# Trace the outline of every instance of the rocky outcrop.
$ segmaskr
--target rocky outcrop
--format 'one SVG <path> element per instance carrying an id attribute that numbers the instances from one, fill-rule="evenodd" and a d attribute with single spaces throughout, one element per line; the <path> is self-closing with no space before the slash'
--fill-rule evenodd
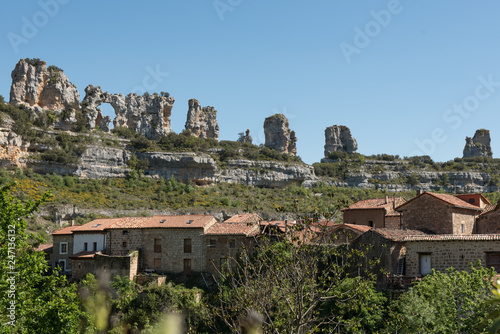
<path id="1" fill-rule="evenodd" d="M 169 133 L 172 132 L 170 118 L 172 109 L 175 99 L 167 94 L 145 94 L 141 96 L 134 93 L 131 93 L 124 97 L 122 94 L 111 94 L 107 92 L 103 92 L 99 86 L 95 87 L 91 85 L 85 88 L 86 95 L 82 102 L 82 109 L 89 129 L 99 128 L 105 131 L 109 131 L 110 117 L 102 115 L 102 111 L 97 107 L 104 103 L 109 103 L 114 109 L 116 116 L 113 121 L 114 127 L 128 127 L 152 140 L 157 140 Z"/>
<path id="2" fill-rule="evenodd" d="M 492 157 L 491 143 L 490 130 L 480 129 L 475 132 L 474 138 L 466 137 L 466 144 L 463 151 L 463 158 L 484 157 Z"/>
<path id="3" fill-rule="evenodd" d="M 219 182 L 246 184 L 250 186 L 269 187 L 278 187 L 282 188 L 293 184 L 297 185 L 306 182 L 312 184 L 318 180 L 314 173 L 314 168 L 306 164 L 294 163 L 287 163 L 271 161 L 234 160 L 233 160 L 228 160 L 226 168 L 219 170 L 218 177 Z"/>
<path id="4" fill-rule="evenodd" d="M 279 151 L 285 153 L 296 155 L 297 151 L 296 146 L 297 139 L 294 131 L 290 131 L 288 119 L 282 114 L 276 114 L 265 119 L 264 125 L 265 141 L 265 146 Z"/>
<path id="5" fill-rule="evenodd" d="M 13 132 L 11 127 L 13 123 L 12 119 L 6 115 L 1 115 L 2 121 L 2 125 L 0 128 L 0 167 L 7 168 L 26 167 L 23 161 L 26 156 L 28 156 L 28 148 L 29 144 L 24 142 L 20 136 Z"/>
<path id="6" fill-rule="evenodd" d="M 341 151 L 346 152 L 350 154 L 355 153 L 358 147 L 357 142 L 353 137 L 349 128 L 345 126 L 341 125 L 334 125 L 325 129 L 325 143 L 324 150 L 325 158 L 328 158 L 331 152 Z"/>
<path id="7" fill-rule="evenodd" d="M 218 140 L 219 136 L 219 128 L 216 117 L 217 115 L 217 110 L 213 107 L 208 106 L 206 107 L 201 107 L 199 101 L 195 99 L 190 99 L 188 102 L 189 109 L 188 107 L 187 119 L 185 125 L 185 129 L 190 132 L 193 136 L 200 138 L 210 138 Z"/>
<path id="8" fill-rule="evenodd" d="M 41 111 L 41 109 L 46 109 L 58 112 L 72 109 L 79 110 L 79 103 L 80 97 L 76 86 L 69 81 L 63 70 L 53 66 L 46 67 L 46 62 L 38 59 L 21 59 L 16 65 L 11 75 L 12 79 L 12 84 L 10 92 L 10 103 L 18 105 L 21 104 L 30 107 L 36 111 Z"/>
<path id="9" fill-rule="evenodd" d="M 237 141 L 241 143 L 245 143 L 252 144 L 253 140 L 253 139 L 250 135 L 250 131 L 248 128 L 245 133 L 239 133 L 239 137 Z"/>

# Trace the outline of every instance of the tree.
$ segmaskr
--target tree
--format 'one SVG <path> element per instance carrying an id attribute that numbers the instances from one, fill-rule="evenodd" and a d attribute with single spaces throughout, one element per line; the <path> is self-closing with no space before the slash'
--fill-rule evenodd
<path id="1" fill-rule="evenodd" d="M 496 274 L 494 270 L 483 268 L 478 261 L 475 267 L 471 265 L 470 271 L 457 271 L 451 268 L 445 273 L 434 271 L 413 287 L 392 305 L 392 332 L 405 333 L 423 332 L 430 333 L 484 333 L 490 324 L 486 319 L 488 314 L 492 311 L 492 305 L 488 304 L 491 296 L 491 285 L 492 279 Z"/>
<path id="2" fill-rule="evenodd" d="M 315 331 L 333 332 L 339 330 L 348 331 L 369 330 L 369 326 L 380 327 L 375 322 L 382 322 L 382 317 L 375 317 L 364 323 L 360 323 L 361 317 L 366 315 L 366 311 L 380 309 L 385 299 L 382 295 L 375 293 L 371 282 L 360 277 L 354 277 L 349 274 L 357 264 L 349 261 L 356 257 L 355 251 L 347 248 L 336 248 L 329 245 L 298 245 L 286 240 L 272 243 L 268 240 L 260 240 L 255 252 L 244 249 L 238 258 L 229 258 L 226 267 L 220 274 L 218 300 L 220 304 L 214 310 L 215 316 L 233 332 L 239 332 L 242 319 L 256 311 L 263 315 L 262 323 L 265 333 L 309 333 Z"/>
<path id="3" fill-rule="evenodd" d="M 0 324 L 0 333 L 79 333 L 81 323 L 86 324 L 87 317 L 79 308 L 79 299 L 75 284 L 68 283 L 65 276 L 61 276 L 57 271 L 49 275 L 49 267 L 46 262 L 43 253 L 35 251 L 41 240 L 40 237 L 26 231 L 27 225 L 25 218 L 30 216 L 49 195 L 44 195 L 41 201 L 37 202 L 32 201 L 22 202 L 16 200 L 10 195 L 11 185 L 0 188 Z"/>

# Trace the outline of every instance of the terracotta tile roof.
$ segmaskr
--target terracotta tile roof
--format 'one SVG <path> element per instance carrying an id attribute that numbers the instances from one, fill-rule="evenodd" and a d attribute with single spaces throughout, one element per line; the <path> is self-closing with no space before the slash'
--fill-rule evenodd
<path id="1" fill-rule="evenodd" d="M 496 209 L 498 205 L 485 205 L 487 206 L 483 208 L 483 212 L 481 212 L 480 216 L 484 215 L 493 211 L 496 211 Z"/>
<path id="2" fill-rule="evenodd" d="M 216 221 L 215 217 L 211 215 L 169 215 L 167 216 L 162 216 L 146 217 L 138 219 L 123 218 L 116 222 L 115 222 L 108 227 L 109 229 L 138 228 L 202 228 L 211 223 Z"/>
<path id="3" fill-rule="evenodd" d="M 94 251 L 84 251 L 80 252 L 69 257 L 72 259 L 93 259 L 95 256 L 96 252 Z"/>
<path id="4" fill-rule="evenodd" d="M 258 224 L 261 226 L 268 226 L 275 227 L 282 231 L 283 232 L 285 232 L 286 226 L 290 227 L 295 225 L 297 221 L 293 220 L 288 220 L 290 221 L 262 221 Z"/>
<path id="5" fill-rule="evenodd" d="M 68 226 L 61 229 L 57 230 L 52 233 L 52 235 L 69 235 L 73 233 L 72 231 L 80 227 L 82 225 L 78 225 L 76 226 Z"/>
<path id="6" fill-rule="evenodd" d="M 483 209 L 464 201 L 452 195 L 436 193 L 428 192 L 423 192 L 423 193 L 415 197 L 409 201 L 403 204 L 396 208 L 398 211 L 403 207 L 409 203 L 413 201 L 418 199 L 423 196 L 431 196 L 442 201 L 459 208 L 469 209 L 477 211 L 482 211 Z"/>
<path id="7" fill-rule="evenodd" d="M 209 228 L 206 233 L 208 235 L 238 235 L 253 236 L 259 234 L 259 225 L 255 223 L 254 224 L 242 223 L 229 223 L 223 222 L 216 223 Z"/>
<path id="8" fill-rule="evenodd" d="M 420 236 L 416 235 L 412 236 L 407 236 L 403 238 L 403 241 L 457 241 L 455 240 L 462 241 L 475 241 L 500 240 L 500 234 L 476 234 L 472 235 L 428 235 Z"/>
<path id="9" fill-rule="evenodd" d="M 49 243 L 45 244 L 41 244 L 34 250 L 39 251 L 43 251 L 47 253 L 51 253 L 53 250 L 53 244 L 48 244 Z"/>
<path id="10" fill-rule="evenodd" d="M 347 228 L 358 231 L 363 233 L 368 231 L 368 230 L 372 229 L 372 227 L 364 225 L 350 224 L 338 224 L 337 226 L 333 227 L 334 228 L 330 231 L 336 231 L 343 228 Z"/>
<path id="11" fill-rule="evenodd" d="M 387 196 L 389 197 L 370 199 L 359 201 L 353 204 L 347 208 L 342 209 L 342 211 L 352 210 L 379 209 L 385 209 L 388 214 L 394 214 L 394 201 L 396 207 L 406 202 L 402 197 L 396 197 L 396 198 Z"/>
<path id="12" fill-rule="evenodd" d="M 469 202 L 469 199 L 473 198 L 474 199 L 479 198 L 487 205 L 491 205 L 490 201 L 482 194 L 481 193 L 478 193 L 474 194 L 461 194 L 455 195 L 456 197 L 461 199 L 467 202 Z M 473 205 L 479 206 L 479 203 L 475 204 Z"/>
<path id="13" fill-rule="evenodd" d="M 385 238 L 394 241 L 403 241 L 405 237 L 412 236 L 427 236 L 427 234 L 421 231 L 417 230 L 403 230 L 393 229 L 379 228 L 375 228 L 377 229 L 372 229 L 373 232 L 379 234 Z"/>
<path id="14" fill-rule="evenodd" d="M 225 222 L 230 223 L 241 223 L 254 222 L 258 222 L 262 221 L 262 218 L 257 214 L 252 213 L 248 213 L 246 214 L 240 214 L 233 216 L 225 221 Z"/>

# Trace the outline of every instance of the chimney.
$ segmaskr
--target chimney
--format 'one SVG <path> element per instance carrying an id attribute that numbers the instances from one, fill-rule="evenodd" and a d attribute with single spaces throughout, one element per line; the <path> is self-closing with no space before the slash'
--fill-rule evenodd
<path id="1" fill-rule="evenodd" d="M 416 196 L 417 194 L 417 196 L 422 194 L 422 189 L 417 189 Z"/>
<path id="2" fill-rule="evenodd" d="M 387 195 L 385 197 L 385 204 L 388 204 L 389 203 L 389 199 Z"/>
<path id="3" fill-rule="evenodd" d="M 76 220 L 72 219 L 70 221 L 71 226 L 74 226 L 75 221 Z"/>

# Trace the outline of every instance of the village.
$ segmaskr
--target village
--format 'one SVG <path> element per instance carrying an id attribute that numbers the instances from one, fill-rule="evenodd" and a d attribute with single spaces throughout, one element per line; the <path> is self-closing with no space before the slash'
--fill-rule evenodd
<path id="1" fill-rule="evenodd" d="M 380 258 L 376 273 L 378 277 L 377 286 L 381 289 L 403 288 L 431 273 L 432 269 L 443 272 L 450 267 L 466 271 L 479 260 L 483 266 L 500 270 L 500 211 L 498 205 L 493 205 L 481 194 L 452 195 L 429 192 L 421 192 L 408 201 L 396 196 L 363 200 L 342 209 L 343 223 L 337 223 L 324 219 L 304 219 L 277 221 L 263 221 L 259 215 L 254 213 L 240 214 L 219 222 L 213 215 L 180 215 L 97 219 L 83 225 L 75 225 L 62 228 L 53 233 L 53 244 L 40 245 L 39 250 L 44 251 L 49 264 L 76 280 L 82 279 L 89 273 L 107 272 L 112 276 L 125 276 L 140 283 L 153 273 L 157 280 L 164 282 L 171 275 L 190 275 L 196 272 L 204 277 L 216 276 L 229 258 L 235 258 L 242 248 L 252 249 L 263 236 L 282 238 L 298 243 L 338 246 L 345 245 L 360 249 L 370 244 L 366 258 Z"/>

